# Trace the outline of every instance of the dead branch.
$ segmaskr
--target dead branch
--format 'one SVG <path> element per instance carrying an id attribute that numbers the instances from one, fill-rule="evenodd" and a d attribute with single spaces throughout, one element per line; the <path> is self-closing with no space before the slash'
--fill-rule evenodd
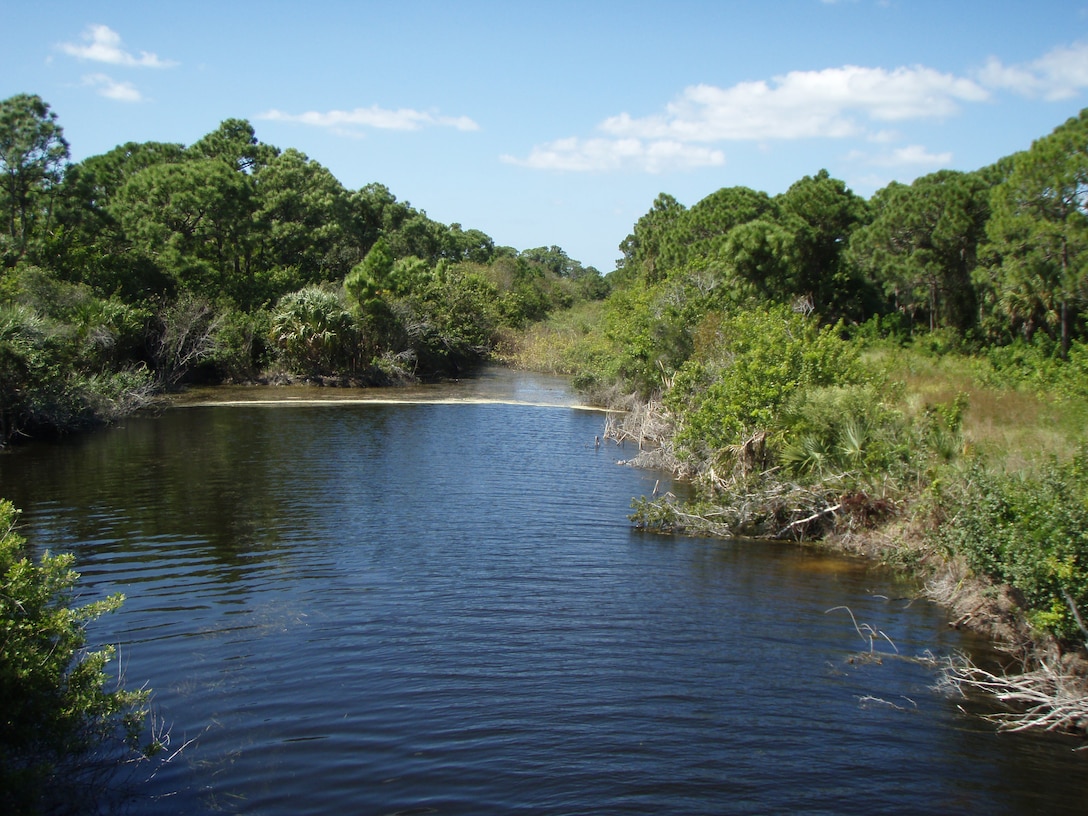
<path id="1" fill-rule="evenodd" d="M 1084 733 L 1088 726 L 1088 692 L 1082 679 L 1059 669 L 1056 664 L 1043 661 L 1036 670 L 1015 675 L 997 674 L 978 667 L 966 655 L 957 655 L 947 659 L 937 688 L 956 691 L 965 697 L 968 691 L 982 692 L 1012 709 L 983 716 L 987 719 L 998 724 L 999 730 L 1020 731 L 1032 729 L 1071 733 Z"/>
<path id="2" fill-rule="evenodd" d="M 831 608 L 825 611 L 825 614 L 842 609 L 847 611 L 853 623 L 855 629 L 862 639 L 868 639 L 870 646 L 870 654 L 874 653 L 875 642 L 879 636 L 890 644 L 897 655 L 899 654 L 898 649 L 890 638 L 884 632 L 873 627 L 869 623 L 864 623 L 859 625 L 851 609 L 844 605 Z"/>
<path id="3" fill-rule="evenodd" d="M 820 510 L 805 518 L 794 521 L 787 525 L 778 533 L 777 537 L 782 538 L 794 528 L 813 521 L 825 515 L 834 514 L 842 507 L 841 503 Z"/>

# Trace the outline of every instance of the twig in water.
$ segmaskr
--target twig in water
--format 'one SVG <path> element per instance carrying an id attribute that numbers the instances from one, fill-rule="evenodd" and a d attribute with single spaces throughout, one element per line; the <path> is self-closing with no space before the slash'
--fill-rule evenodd
<path id="1" fill-rule="evenodd" d="M 870 644 L 870 654 L 874 653 L 875 641 L 878 637 L 884 638 L 892 647 L 897 655 L 899 654 L 898 649 L 890 638 L 883 632 L 876 629 L 867 623 L 864 623 L 859 625 L 851 609 L 844 605 L 831 608 L 825 611 L 825 614 L 842 609 L 847 611 L 851 618 L 855 629 L 863 639 L 868 639 Z"/>
<path id="2" fill-rule="evenodd" d="M 884 699 L 869 695 L 858 697 L 859 703 L 863 705 L 870 703 L 877 703 L 891 707 L 898 711 L 909 711 L 913 709 L 908 708 Z M 917 703 L 913 700 L 904 696 L 901 698 L 912 704 L 914 710 L 917 710 Z"/>

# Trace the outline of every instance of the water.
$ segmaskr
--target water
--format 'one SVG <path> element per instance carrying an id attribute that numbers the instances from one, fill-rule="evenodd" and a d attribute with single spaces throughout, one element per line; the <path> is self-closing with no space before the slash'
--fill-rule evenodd
<path id="1" fill-rule="evenodd" d="M 119 590 L 128 596 L 122 610 L 93 624 L 92 640 L 119 644 L 129 685 L 150 684 L 175 746 L 195 740 L 150 781 L 136 781 L 127 813 L 365 814 L 1052 813 L 1082 813 L 1086 758 L 1075 739 L 1000 733 L 967 711 L 979 705 L 935 693 L 933 671 L 912 657 L 982 646 L 949 629 L 940 608 L 909 598 L 909 588 L 861 561 L 817 554 L 794 545 L 657 537 L 632 530 L 626 518 L 631 497 L 650 493 L 660 476 L 614 464 L 634 452 L 596 443 L 602 415 L 575 409 L 562 381 L 495 371 L 481 381 L 409 392 L 291 391 L 296 403 L 189 406 L 131 420 L 119 428 L 0 455 L 0 493 L 24 509 L 22 531 L 36 546 L 76 552 L 86 600 Z M 886 636 L 874 661 L 844 607 Z M 269 391 L 214 392 L 218 402 L 269 397 Z M 409 397 L 442 403 L 389 404 Z"/>

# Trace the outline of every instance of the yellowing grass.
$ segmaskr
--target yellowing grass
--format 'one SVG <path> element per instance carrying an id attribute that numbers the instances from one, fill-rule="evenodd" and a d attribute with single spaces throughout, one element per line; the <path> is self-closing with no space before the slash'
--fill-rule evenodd
<path id="1" fill-rule="evenodd" d="M 1011 470 L 1028 468 L 1053 455 L 1062 457 L 1088 441 L 1088 407 L 1082 400 L 1058 399 L 1021 388 L 990 386 L 981 381 L 987 365 L 984 361 L 957 355 L 935 357 L 908 350 L 880 350 L 868 353 L 866 359 L 887 374 L 889 380 L 903 383 L 904 408 L 914 414 L 929 405 L 951 403 L 959 393 L 966 394 L 969 401 L 963 424 L 964 435 L 968 448 Z"/>
<path id="2" fill-rule="evenodd" d="M 578 372 L 580 356 L 584 355 L 593 338 L 598 338 L 604 303 L 600 301 L 590 301 L 579 304 L 571 309 L 556 313 L 543 322 L 534 325 L 521 332 L 511 333 L 504 338 L 496 356 L 509 365 L 530 370 L 555 374 L 573 374 Z"/>

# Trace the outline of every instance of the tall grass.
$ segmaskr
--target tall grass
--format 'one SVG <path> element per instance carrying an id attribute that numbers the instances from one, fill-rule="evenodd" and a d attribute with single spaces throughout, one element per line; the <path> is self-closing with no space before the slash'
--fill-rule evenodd
<path id="1" fill-rule="evenodd" d="M 903 407 L 907 413 L 916 415 L 928 405 L 949 404 L 960 394 L 966 395 L 968 406 L 963 418 L 962 430 L 967 450 L 980 456 L 994 466 L 1011 471 L 1032 470 L 1055 457 L 1063 460 L 1088 440 L 1088 402 L 1047 388 L 1045 383 L 1033 385 L 1001 376 L 988 359 L 957 354 L 934 355 L 910 348 L 881 347 L 868 349 L 864 356 L 866 362 L 890 381 L 901 383 Z"/>
<path id="2" fill-rule="evenodd" d="M 503 362 L 516 367 L 545 373 L 574 375 L 586 370 L 594 356 L 604 352 L 604 342 L 600 329 L 603 322 L 604 301 L 585 301 L 569 309 L 552 313 L 548 318 L 521 331 L 510 331 L 504 334 L 495 356 Z"/>

